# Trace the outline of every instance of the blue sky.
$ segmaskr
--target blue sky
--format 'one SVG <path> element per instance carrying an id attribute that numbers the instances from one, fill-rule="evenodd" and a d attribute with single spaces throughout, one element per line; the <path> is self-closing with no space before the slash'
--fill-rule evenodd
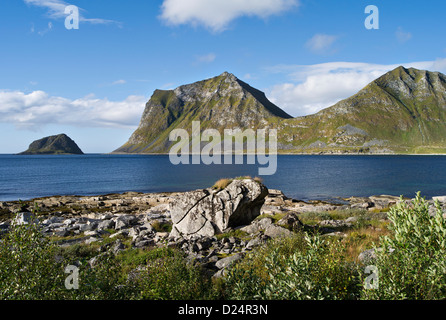
<path id="1" fill-rule="evenodd" d="M 34 139 L 65 132 L 87 153 L 111 152 L 125 142 L 137 126 L 146 103 L 155 89 L 171 89 L 181 85 L 212 77 L 227 71 L 265 92 L 269 99 L 295 117 L 313 113 L 355 93 L 372 80 L 399 65 L 446 73 L 446 43 L 444 17 L 446 10 L 446 2 L 440 0 L 418 1 L 396 0 L 389 1 L 337 0 L 135 0 L 128 1 L 98 0 L 1 0 L 0 5 L 0 153 L 15 153 L 25 150 Z M 80 10 L 79 30 L 66 30 L 64 7 L 75 4 Z M 366 30 L 364 22 L 368 15 L 364 10 L 369 4 L 379 8 L 379 29 Z"/>

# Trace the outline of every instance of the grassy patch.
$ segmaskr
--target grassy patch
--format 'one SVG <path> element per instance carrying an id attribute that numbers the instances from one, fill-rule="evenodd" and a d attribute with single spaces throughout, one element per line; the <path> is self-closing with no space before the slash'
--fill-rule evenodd
<path id="1" fill-rule="evenodd" d="M 171 232 L 172 228 L 172 224 L 171 223 L 161 222 L 156 220 L 151 223 L 151 224 L 155 231 L 158 232 Z"/>
<path id="2" fill-rule="evenodd" d="M 231 178 L 225 178 L 219 179 L 217 182 L 216 181 L 212 187 L 212 189 L 221 190 L 225 189 L 229 184 L 235 180 L 241 180 L 250 179 L 255 181 L 258 183 L 263 183 L 263 179 L 259 177 L 252 178 L 251 176 L 237 176 L 239 177 Z"/>
<path id="3" fill-rule="evenodd" d="M 226 238 L 234 237 L 237 238 L 244 240 L 249 239 L 250 237 L 250 235 L 246 232 L 243 231 L 239 229 L 237 230 L 233 230 L 229 232 L 221 234 L 216 235 L 216 238 L 219 240 Z"/>

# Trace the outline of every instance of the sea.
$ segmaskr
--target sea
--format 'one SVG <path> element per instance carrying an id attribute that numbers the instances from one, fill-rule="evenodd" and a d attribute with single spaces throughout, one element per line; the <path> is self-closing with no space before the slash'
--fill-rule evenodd
<path id="1" fill-rule="evenodd" d="M 0 158 L 0 201 L 28 200 L 40 197 L 63 195 L 87 196 L 129 192 L 129 191 L 147 193 L 189 191 L 211 187 L 218 179 L 244 176 L 258 177 L 261 164 L 247 164 L 247 160 L 240 164 L 183 164 L 175 165 L 171 163 L 168 155 L 123 155 L 107 154 L 23 156 L 2 154 Z M 362 197 L 374 195 L 391 195 L 412 198 L 418 191 L 427 198 L 446 195 L 446 156 L 436 155 L 278 155 L 277 160 L 277 171 L 272 175 L 260 176 L 267 188 L 280 190 L 288 197 L 304 201 L 313 200 L 340 201 L 351 196 Z"/>

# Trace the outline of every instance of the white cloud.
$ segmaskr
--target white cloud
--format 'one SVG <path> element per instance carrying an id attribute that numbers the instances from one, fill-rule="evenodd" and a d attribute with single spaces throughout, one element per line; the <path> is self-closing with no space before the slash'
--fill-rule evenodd
<path id="1" fill-rule="evenodd" d="M 305 46 L 310 50 L 315 53 L 321 54 L 322 53 L 333 53 L 332 46 L 334 43 L 338 38 L 339 37 L 334 35 L 320 34 L 316 34 L 307 42 Z"/>
<path id="2" fill-rule="evenodd" d="M 398 41 L 401 43 L 404 43 L 408 41 L 412 38 L 412 34 L 409 32 L 405 32 L 402 27 L 398 27 L 397 31 L 395 33 L 396 36 Z"/>
<path id="3" fill-rule="evenodd" d="M 372 81 L 389 71 L 394 69 L 400 65 L 433 71 L 446 72 L 446 58 L 433 61 L 415 62 L 410 63 L 385 65 L 381 64 L 341 62 L 335 62 L 304 66 L 300 65 L 281 65 L 266 69 L 268 72 L 286 74 L 289 79 L 288 82 L 275 85 L 267 91 L 268 96 L 270 100 L 293 116 L 302 116 L 312 114 L 332 105 L 356 93 Z"/>
<path id="4" fill-rule="evenodd" d="M 65 12 L 65 8 L 71 4 L 66 2 L 62 0 L 22 0 L 28 5 L 30 5 L 44 8 L 48 10 L 48 16 L 52 19 L 64 19 L 68 16 Z M 79 20 L 82 22 L 87 22 L 93 24 L 116 24 L 120 25 L 122 23 L 112 20 L 103 19 L 95 18 L 87 18 L 80 14 Z M 80 11 L 85 11 L 83 8 L 79 8 Z"/>
<path id="5" fill-rule="evenodd" d="M 0 90 L 0 122 L 7 123 L 11 123 L 21 128 L 32 129 L 50 124 L 71 125 L 81 127 L 97 127 L 130 128 L 137 126 L 146 103 L 147 99 L 142 96 L 130 96 L 122 101 L 111 101 L 107 99 L 99 99 L 91 95 L 79 99 L 73 100 L 67 99 L 62 97 L 52 96 L 43 91 L 34 91 L 30 93 L 26 93 L 19 91 L 12 91 Z"/>
<path id="6" fill-rule="evenodd" d="M 209 63 L 213 62 L 216 58 L 216 55 L 214 53 L 210 53 L 205 55 L 199 56 L 197 58 L 197 62 L 205 63 Z"/>
<path id="7" fill-rule="evenodd" d="M 225 30 L 232 21 L 242 16 L 255 16 L 263 18 L 281 13 L 299 5 L 299 0 L 202 0 L 164 0 L 161 7 L 162 11 L 160 18 L 168 24 L 173 25 L 191 24 L 195 26 L 202 25 L 216 32 Z"/>
<path id="8" fill-rule="evenodd" d="M 125 80 L 122 79 L 115 81 L 111 84 L 114 85 L 120 85 L 125 84 L 128 82 Z"/>

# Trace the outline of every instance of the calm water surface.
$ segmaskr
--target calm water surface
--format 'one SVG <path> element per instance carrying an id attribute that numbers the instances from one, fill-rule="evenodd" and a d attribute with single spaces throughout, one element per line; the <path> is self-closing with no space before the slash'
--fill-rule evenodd
<path id="1" fill-rule="evenodd" d="M 258 176 L 258 165 L 172 165 L 167 155 L 90 155 L 76 156 L 30 156 L 0 155 L 0 200 L 25 200 L 39 197 L 57 195 L 95 195 L 130 191 L 151 192 L 187 191 L 212 186 L 215 181 L 223 177 L 233 177 L 245 175 Z M 438 195 L 446 195 L 446 156 L 345 156 L 279 155 L 277 171 L 274 175 L 262 177 L 267 187 L 282 190 L 287 196 L 302 200 L 317 199 L 333 199 L 338 197 L 365 196 L 384 194 L 413 197 L 418 190 L 428 198 Z"/>

